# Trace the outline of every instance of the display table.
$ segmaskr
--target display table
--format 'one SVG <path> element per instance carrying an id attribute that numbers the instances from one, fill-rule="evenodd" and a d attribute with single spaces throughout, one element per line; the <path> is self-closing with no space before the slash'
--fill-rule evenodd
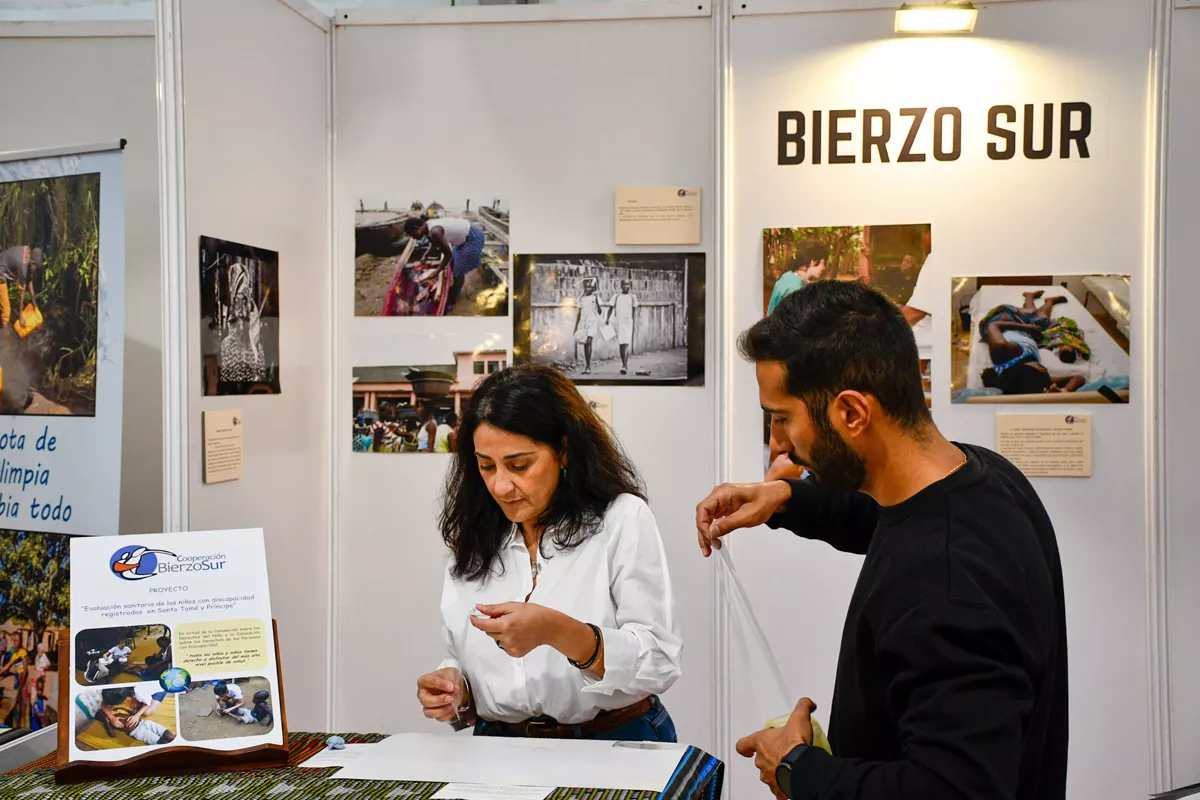
<path id="1" fill-rule="evenodd" d="M 292 733 L 290 737 L 291 752 L 287 768 L 120 780 L 64 786 L 54 784 L 53 754 L 33 762 L 0 777 L 0 797 L 36 798 L 40 797 L 92 799 L 98 797 L 119 797 L 123 800 L 170 797 L 174 800 L 197 800 L 210 797 L 231 800 L 243 798 L 399 798 L 403 800 L 426 800 L 444 784 L 383 781 L 344 781 L 328 777 L 335 769 L 303 769 L 299 766 L 323 749 L 330 734 Z M 695 748 L 689 747 L 669 785 L 661 794 L 647 791 L 602 791 L 579 788 L 559 788 L 547 800 L 653 800 L 660 796 L 667 800 L 686 797 L 698 800 L 720 800 L 725 766 L 717 759 Z M 374 743 L 386 738 L 376 734 L 341 734 L 347 743 Z"/>

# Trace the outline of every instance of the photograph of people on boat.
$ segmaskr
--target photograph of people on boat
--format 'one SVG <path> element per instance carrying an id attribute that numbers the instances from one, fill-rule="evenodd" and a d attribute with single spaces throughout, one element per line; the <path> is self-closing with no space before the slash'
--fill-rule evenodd
<path id="1" fill-rule="evenodd" d="M 355 214 L 355 316 L 507 316 L 509 299 L 509 203 L 505 198 L 460 199 L 446 204 L 414 200 L 398 207 L 385 200 L 378 209 L 361 200 Z"/>

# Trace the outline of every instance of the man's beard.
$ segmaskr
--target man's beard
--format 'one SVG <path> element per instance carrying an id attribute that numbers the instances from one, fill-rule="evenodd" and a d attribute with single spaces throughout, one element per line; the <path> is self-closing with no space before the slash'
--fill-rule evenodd
<path id="1" fill-rule="evenodd" d="M 865 480 L 866 466 L 864 460 L 840 437 L 827 420 L 825 411 L 810 415 L 817 433 L 806 462 L 797 462 L 793 453 L 792 461 L 806 467 L 813 473 L 820 484 L 829 488 L 840 491 L 859 491 Z"/>

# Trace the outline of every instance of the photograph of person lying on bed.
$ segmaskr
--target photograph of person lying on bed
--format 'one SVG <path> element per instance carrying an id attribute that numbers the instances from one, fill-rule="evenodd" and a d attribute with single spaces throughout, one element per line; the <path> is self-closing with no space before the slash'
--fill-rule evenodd
<path id="1" fill-rule="evenodd" d="M 953 278 L 953 298 L 960 319 L 953 333 L 952 390 L 954 402 L 1086 403 L 1129 402 L 1128 293 L 1118 291 L 1127 281 L 1113 281 L 1111 276 L 1043 276 L 1035 277 Z"/>

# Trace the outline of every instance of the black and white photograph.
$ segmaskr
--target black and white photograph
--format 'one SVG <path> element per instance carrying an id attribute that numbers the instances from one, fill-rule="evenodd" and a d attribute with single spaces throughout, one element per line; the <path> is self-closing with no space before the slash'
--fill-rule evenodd
<path id="1" fill-rule="evenodd" d="M 202 382 L 204 395 L 280 394 L 281 390 L 279 371 L 279 320 L 278 252 L 208 237 L 200 237 L 200 256 Z"/>
<path id="2" fill-rule="evenodd" d="M 554 364 L 577 384 L 704 385 L 705 254 L 698 253 L 621 253 L 574 255 L 518 255 L 515 260 L 514 363 Z"/>
<path id="3" fill-rule="evenodd" d="M 361 200 L 355 212 L 355 316 L 507 316 L 509 303 L 509 200 L 485 196 L 464 199 L 434 196 L 409 200 L 398 205 L 384 201 L 381 208 Z"/>

